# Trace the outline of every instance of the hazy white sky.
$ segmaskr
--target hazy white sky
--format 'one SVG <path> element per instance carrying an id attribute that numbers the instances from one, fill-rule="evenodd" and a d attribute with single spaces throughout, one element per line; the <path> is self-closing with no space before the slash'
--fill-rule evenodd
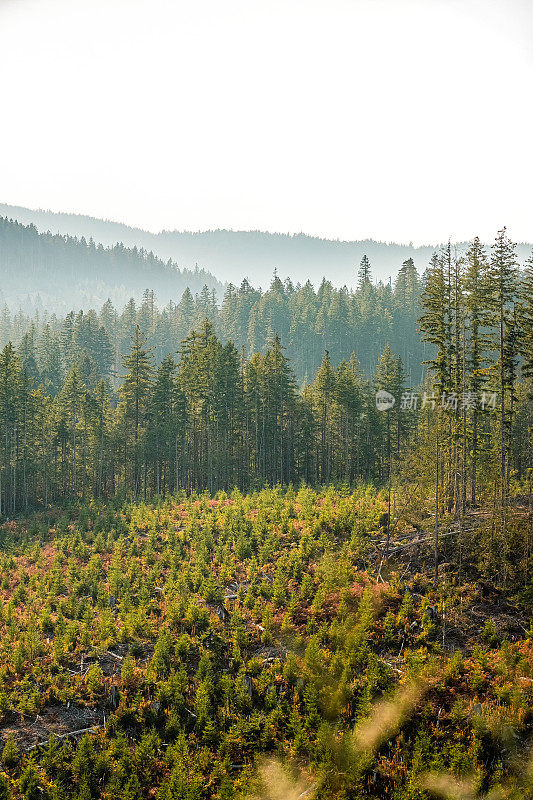
<path id="1" fill-rule="evenodd" d="M 221 227 L 307 233 L 344 238 L 373 238 L 421 243 L 467 238 L 476 233 L 489 239 L 505 223 L 513 238 L 533 241 L 533 4 L 532 0 L 127 0 L 0 0 L 1 123 L 0 128 L 0 202 L 91 214 L 157 231 L 162 228 L 195 230 Z"/>

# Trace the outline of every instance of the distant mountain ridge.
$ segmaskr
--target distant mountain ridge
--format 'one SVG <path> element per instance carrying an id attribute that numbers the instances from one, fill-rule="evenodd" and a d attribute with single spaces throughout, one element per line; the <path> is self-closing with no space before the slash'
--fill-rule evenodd
<path id="1" fill-rule="evenodd" d="M 420 274 L 425 270 L 433 252 L 441 245 L 414 246 L 370 240 L 348 241 L 324 239 L 303 234 L 294 235 L 256 231 L 219 230 L 198 232 L 162 231 L 156 234 L 123 224 L 82 215 L 28 209 L 22 207 L 0 204 L 0 215 L 14 218 L 25 224 L 33 223 L 39 231 L 65 234 L 93 240 L 108 247 L 120 242 L 126 247 L 141 247 L 151 251 L 165 261 L 170 259 L 182 268 L 194 269 L 196 265 L 212 274 L 221 282 L 239 284 L 244 277 L 248 277 L 254 285 L 269 286 L 274 269 L 282 279 L 289 277 L 294 282 L 304 283 L 309 278 L 316 286 L 324 276 L 338 286 L 355 286 L 357 269 L 364 253 L 370 258 L 373 278 L 386 281 L 395 277 L 402 263 L 412 257 Z M 521 265 L 531 254 L 533 244 L 519 243 L 517 250 Z M 459 248 L 467 243 L 458 243 Z"/>
<path id="2" fill-rule="evenodd" d="M 109 298 L 120 309 L 132 298 L 139 302 L 146 290 L 152 290 L 162 307 L 171 301 L 177 304 L 188 287 L 193 294 L 200 293 L 205 285 L 220 300 L 225 287 L 205 270 L 180 270 L 170 259 L 164 261 L 147 250 L 136 246 L 129 248 L 120 243 L 106 246 L 82 235 L 75 237 L 64 234 L 38 231 L 37 225 L 0 216 L 0 305 L 5 304 L 12 309 L 22 308 L 26 313 L 38 308 L 61 313 L 74 309 L 100 308 Z"/>

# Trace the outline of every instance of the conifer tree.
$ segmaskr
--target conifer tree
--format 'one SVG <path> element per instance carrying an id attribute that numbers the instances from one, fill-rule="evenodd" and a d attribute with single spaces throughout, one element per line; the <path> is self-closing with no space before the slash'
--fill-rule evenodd
<path id="1" fill-rule="evenodd" d="M 464 274 L 464 283 L 466 322 L 465 360 L 466 364 L 464 390 L 470 394 L 463 398 L 463 408 L 470 411 L 472 428 L 471 437 L 471 502 L 475 507 L 476 501 L 479 436 L 480 400 L 488 378 L 487 349 L 489 345 L 490 307 L 490 285 L 487 256 L 479 238 L 475 237 L 466 255 L 466 266 Z"/>
<path id="2" fill-rule="evenodd" d="M 63 452 L 63 466 L 69 476 L 68 483 L 73 496 L 77 498 L 78 490 L 78 424 L 80 419 L 82 403 L 85 388 L 79 376 L 77 369 L 73 367 L 67 376 L 58 399 L 60 408 L 65 420 L 65 425 L 69 435 L 69 446 L 71 457 L 70 460 L 66 451 Z M 67 495 L 67 486 L 64 486 L 65 495 Z"/>
<path id="3" fill-rule="evenodd" d="M 506 497 L 508 489 L 507 472 L 507 448 L 512 422 L 512 410 L 516 373 L 516 351 L 512 342 L 514 335 L 518 282 L 518 268 L 516 258 L 516 246 L 509 239 L 505 228 L 499 231 L 492 249 L 490 278 L 492 291 L 494 320 L 496 331 L 496 346 L 498 353 L 498 364 L 500 399 L 500 449 L 502 498 Z"/>
<path id="4" fill-rule="evenodd" d="M 62 375 L 61 351 L 59 339 L 56 333 L 53 333 L 50 324 L 45 324 L 38 346 L 38 351 L 40 370 L 39 370 L 42 383 L 48 394 L 55 396 L 60 392 L 63 378 Z"/>
<path id="5" fill-rule="evenodd" d="M 8 343 L 0 355 L 0 429 L 3 433 L 2 440 L 2 462 L 0 470 L 0 514 L 14 513 L 16 506 L 16 489 L 17 467 L 15 456 L 16 452 L 18 416 L 17 411 L 17 387 L 20 371 L 20 363 L 11 343 Z"/>
<path id="6" fill-rule="evenodd" d="M 371 269 L 370 262 L 366 253 L 362 258 L 358 270 L 358 287 L 361 291 L 371 285 Z"/>
<path id="7" fill-rule="evenodd" d="M 401 358 L 394 355 L 389 345 L 387 344 L 377 365 L 374 379 L 375 391 L 384 390 L 390 393 L 395 399 L 395 404 L 384 412 L 385 442 L 385 455 L 382 459 L 382 476 L 386 478 L 388 495 L 388 510 L 386 556 L 388 559 L 391 506 L 392 459 L 393 455 L 392 440 L 393 425 L 398 432 L 398 448 L 399 446 L 400 430 L 402 426 L 402 418 L 406 414 L 401 408 L 401 398 L 404 386 L 404 378 Z"/>
<path id="8" fill-rule="evenodd" d="M 126 432 L 126 440 L 131 439 L 134 456 L 133 478 L 134 494 L 137 498 L 140 486 L 140 440 L 148 409 L 147 404 L 152 378 L 152 359 L 150 350 L 146 348 L 146 338 L 137 325 L 132 338 L 132 348 L 129 354 L 124 357 L 122 364 L 127 371 L 120 389 L 120 395 L 124 408 L 124 417 L 127 428 L 131 433 Z"/>
<path id="9" fill-rule="evenodd" d="M 319 466 L 319 480 L 325 483 L 329 481 L 331 474 L 332 448 L 332 436 L 330 425 L 333 399 L 336 386 L 335 375 L 330 359 L 328 350 L 326 350 L 315 380 L 315 386 L 320 424 L 320 441 L 318 462 Z"/>
<path id="10" fill-rule="evenodd" d="M 147 432 L 147 439 L 150 456 L 153 461 L 155 477 L 155 489 L 158 494 L 166 492 L 170 490 L 176 468 L 176 443 L 179 438 L 179 421 L 177 415 L 178 406 L 177 402 L 178 390 L 175 378 L 176 365 L 170 353 L 163 361 L 157 371 L 151 391 L 149 404 L 150 408 L 150 415 Z"/>

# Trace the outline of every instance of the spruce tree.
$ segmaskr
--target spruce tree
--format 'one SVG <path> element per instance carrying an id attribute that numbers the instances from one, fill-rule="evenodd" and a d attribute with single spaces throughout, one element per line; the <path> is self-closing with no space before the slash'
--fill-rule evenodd
<path id="1" fill-rule="evenodd" d="M 325 483 L 329 481 L 331 473 L 331 466 L 333 446 L 332 439 L 332 433 L 330 429 L 330 422 L 332 410 L 332 403 L 336 386 L 335 375 L 330 359 L 327 349 L 323 357 L 322 362 L 315 379 L 315 387 L 320 425 L 319 463 L 319 480 Z"/>
<path id="2" fill-rule="evenodd" d="M 400 437 L 401 421 L 407 412 L 401 408 L 401 401 L 404 385 L 404 378 L 401 358 L 394 355 L 388 343 L 378 362 L 374 377 L 374 384 L 376 391 L 384 390 L 390 393 L 395 399 L 395 404 L 384 412 L 385 446 L 385 455 L 383 459 L 382 473 L 387 482 L 388 510 L 388 516 L 386 530 L 387 535 L 385 555 L 388 559 L 390 533 L 392 464 L 393 451 L 392 444 L 392 431 L 394 426 L 398 432 L 398 441 Z"/>
<path id="3" fill-rule="evenodd" d="M 0 355 L 0 429 L 3 433 L 2 440 L 2 462 L 0 466 L 0 514 L 14 513 L 16 506 L 16 492 L 17 470 L 16 454 L 17 450 L 18 414 L 17 391 L 20 372 L 20 363 L 11 343 L 8 343 Z"/>
<path id="4" fill-rule="evenodd" d="M 465 413 L 469 412 L 471 420 L 471 501 L 475 507 L 476 502 L 479 438 L 480 404 L 482 393 L 487 384 L 488 372 L 487 358 L 490 341 L 489 335 L 490 321 L 490 285 L 489 266 L 485 250 L 480 241 L 479 237 L 475 237 L 466 255 L 466 264 L 463 281 L 464 286 L 466 319 L 465 366 L 466 366 L 464 386 L 465 392 L 462 402 Z"/>
<path id="5" fill-rule="evenodd" d="M 362 258 L 358 270 L 358 287 L 361 291 L 371 285 L 371 268 L 369 260 L 366 254 Z"/>
<path id="6" fill-rule="evenodd" d="M 152 360 L 151 351 L 146 348 L 146 340 L 138 324 L 132 337 L 132 347 L 130 353 L 123 358 L 122 364 L 126 371 L 120 390 L 120 396 L 123 404 L 126 427 L 126 440 L 130 439 L 134 455 L 133 474 L 133 490 L 136 498 L 140 488 L 140 441 L 148 409 L 147 404 L 152 378 Z"/>
<path id="7" fill-rule="evenodd" d="M 493 302 L 493 312 L 496 331 L 496 346 L 498 353 L 498 364 L 500 400 L 500 458 L 502 498 L 506 497 L 508 489 L 507 472 L 507 450 L 512 422 L 512 410 L 516 373 L 516 353 L 512 340 L 514 332 L 518 284 L 518 267 L 516 257 L 516 245 L 510 241 L 505 228 L 499 231 L 492 249 L 490 278 Z"/>

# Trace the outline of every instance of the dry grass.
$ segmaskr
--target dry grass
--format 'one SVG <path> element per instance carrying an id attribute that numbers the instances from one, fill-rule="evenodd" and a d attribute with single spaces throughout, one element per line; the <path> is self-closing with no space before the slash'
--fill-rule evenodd
<path id="1" fill-rule="evenodd" d="M 300 771 L 290 772 L 276 759 L 270 759 L 263 762 L 259 769 L 259 774 L 261 786 L 259 793 L 254 795 L 250 800 L 305 800 L 311 800 L 315 794 L 316 785 Z"/>
<path id="2" fill-rule="evenodd" d="M 479 795 L 475 787 L 475 783 L 473 779 L 458 781 L 448 774 L 442 773 L 429 773 L 422 777 L 421 786 L 433 796 L 442 800 L 502 800 L 505 796 L 504 792 L 498 789 L 494 790 L 483 796 Z"/>
<path id="3" fill-rule="evenodd" d="M 385 740 L 396 734 L 403 723 L 408 718 L 423 695 L 426 687 L 422 682 L 417 683 L 413 682 L 397 691 L 391 699 L 382 701 L 376 704 L 368 717 L 357 725 L 353 733 L 352 746 L 356 753 L 375 752 Z"/>

